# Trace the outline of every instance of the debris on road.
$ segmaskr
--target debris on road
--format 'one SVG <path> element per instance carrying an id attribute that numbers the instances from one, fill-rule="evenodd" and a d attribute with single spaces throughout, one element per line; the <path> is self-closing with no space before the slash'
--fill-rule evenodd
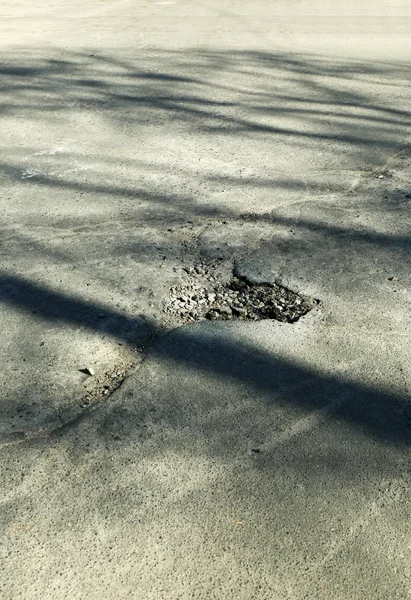
<path id="1" fill-rule="evenodd" d="M 294 323 L 302 316 L 309 312 L 318 301 L 301 295 L 275 283 L 261 283 L 255 284 L 239 277 L 233 276 L 227 281 L 218 277 L 215 265 L 208 265 L 202 264 L 184 268 L 189 277 L 188 283 L 171 289 L 170 297 L 164 306 L 164 311 L 169 315 L 181 321 L 192 322 L 207 319 L 211 321 L 218 320 L 231 320 L 235 319 L 256 321 L 266 319 L 273 319 L 283 322 Z"/>

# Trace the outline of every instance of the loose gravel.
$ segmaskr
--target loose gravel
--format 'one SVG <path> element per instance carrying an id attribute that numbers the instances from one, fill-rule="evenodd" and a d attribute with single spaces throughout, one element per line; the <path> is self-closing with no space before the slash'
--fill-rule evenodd
<path id="1" fill-rule="evenodd" d="M 298 294 L 284 287 L 274 283 L 264 283 L 254 284 L 240 277 L 232 276 L 226 281 L 220 279 L 215 266 L 201 264 L 193 267 L 188 267 L 184 269 L 188 277 L 187 283 L 170 289 L 170 297 L 164 304 L 164 310 L 170 317 L 185 322 L 193 322 L 207 319 L 211 321 L 218 320 L 231 320 L 235 319 L 256 321 L 266 319 L 275 319 L 282 322 L 294 323 L 302 316 L 309 312 L 318 301 Z"/>

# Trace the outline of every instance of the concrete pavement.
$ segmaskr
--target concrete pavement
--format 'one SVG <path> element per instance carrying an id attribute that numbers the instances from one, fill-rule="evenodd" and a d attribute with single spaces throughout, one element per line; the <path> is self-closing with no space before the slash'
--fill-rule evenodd
<path id="1" fill-rule="evenodd" d="M 401 599 L 410 597 L 410 288 L 410 208 L 411 196 L 409 7 L 383 5 L 327 8 L 274 3 L 87 3 L 44 3 L 40 6 L 22 0 L 1 6 L 1 151 L 0 324 L 2 329 L 0 427 L 1 511 L 0 598 L 112 598 Z M 320 299 L 320 304 L 298 322 L 201 322 L 171 330 L 163 309 L 172 288 L 187 279 L 185 268 L 209 261 L 255 282 L 278 282 L 294 291 Z"/>

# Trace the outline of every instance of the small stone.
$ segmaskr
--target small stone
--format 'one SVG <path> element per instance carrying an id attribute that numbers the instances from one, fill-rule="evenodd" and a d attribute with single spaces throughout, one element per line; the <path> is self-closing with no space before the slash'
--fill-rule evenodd
<path id="1" fill-rule="evenodd" d="M 241 307 L 233 306 L 232 305 L 232 310 L 234 314 L 238 316 L 242 316 L 246 314 L 246 309 Z"/>
<path id="2" fill-rule="evenodd" d="M 79 369 L 79 371 L 90 376 L 94 376 L 95 374 L 95 372 L 93 368 L 91 367 L 86 367 L 82 369 Z"/>

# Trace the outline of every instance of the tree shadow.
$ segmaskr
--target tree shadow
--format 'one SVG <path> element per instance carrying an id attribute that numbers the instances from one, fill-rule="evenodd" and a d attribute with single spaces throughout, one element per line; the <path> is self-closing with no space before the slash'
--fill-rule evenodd
<path id="1" fill-rule="evenodd" d="M 409 87 L 411 73 L 408 65 L 332 60 L 317 56 L 301 57 L 294 55 L 257 52 L 214 52 L 203 50 L 163 52 L 152 50 L 124 58 L 106 55 L 73 52 L 64 60 L 47 57 L 40 59 L 7 54 L 7 62 L 11 64 L 2 67 L 2 98 L 0 109 L 2 115 L 26 113 L 32 119 L 52 118 L 53 113 L 61 113 L 80 108 L 96 110 L 114 126 L 135 121 L 144 127 L 164 119 L 171 122 L 182 121 L 196 131 L 229 130 L 230 134 L 252 137 L 269 134 L 288 138 L 295 144 L 321 139 L 347 142 L 360 151 L 371 143 L 385 149 L 391 149 L 395 143 L 392 135 L 395 128 L 410 125 L 411 112 L 384 102 L 383 93 L 379 94 L 379 85 Z M 291 126 L 276 125 L 268 120 L 269 115 L 294 116 Z M 369 75 L 378 75 L 382 80 L 370 86 Z"/>
<path id="2" fill-rule="evenodd" d="M 153 321 L 143 315 L 131 318 L 120 311 L 114 309 L 108 310 L 106 305 L 89 303 L 80 297 L 69 296 L 47 288 L 15 275 L 3 274 L 0 278 L 0 302 L 11 305 L 18 310 L 34 315 L 35 319 L 57 323 L 63 323 L 108 334 L 118 340 L 125 342 L 133 342 L 137 344 L 151 334 L 155 329 Z"/>
<path id="3" fill-rule="evenodd" d="M 331 403 L 333 407 L 331 411 L 332 416 L 343 421 L 381 442 L 402 446 L 410 444 L 411 408 L 407 397 L 380 391 L 346 379 L 338 375 L 321 375 L 312 370 L 268 353 L 245 343 L 230 341 L 230 327 L 217 328 L 211 324 L 181 328 L 160 338 L 150 350 L 150 356 L 166 364 L 174 364 L 176 369 L 185 372 L 200 372 L 203 377 L 246 385 L 250 394 L 256 393 L 274 408 L 277 402 L 311 411 L 321 410 Z M 153 333 L 155 325 L 142 316 L 133 318 L 116 311 L 107 312 L 105 307 L 86 302 L 80 298 L 69 297 L 11 275 L 2 277 L 0 288 L 0 300 L 22 310 L 34 313 L 36 318 L 54 322 L 60 322 L 106 333 L 123 342 L 139 340 Z M 186 426 L 181 418 L 182 404 L 179 398 L 169 399 L 163 417 L 176 427 Z M 212 419 L 205 427 L 212 433 L 215 424 Z M 199 405 L 191 418 L 195 420 L 198 416 Z M 207 406 L 201 406 L 201 414 L 207 414 Z M 192 393 L 196 397 L 197 392 L 193 388 Z M 129 397 L 133 397 L 134 392 L 130 391 Z"/>
<path id="4" fill-rule="evenodd" d="M 267 224 L 275 233 L 279 230 L 299 229 L 299 249 L 317 247 L 322 260 L 331 247 L 359 265 L 379 254 L 389 266 L 408 255 L 409 234 L 388 227 L 382 231 L 370 224 L 354 227 L 350 218 L 345 223 L 272 209 L 276 201 L 272 200 L 268 210 L 256 215 L 247 214 L 234 203 L 210 200 L 215 186 L 248 195 L 294 193 L 297 202 L 308 194 L 345 193 L 345 209 L 356 209 L 358 201 L 348 194 L 346 182 L 325 180 L 324 169 L 312 170 L 309 186 L 304 177 L 289 172 L 260 174 L 280 147 L 297 154 L 318 149 L 329 157 L 341 152 L 347 159 L 346 169 L 338 160 L 335 172 L 360 176 L 369 165 L 385 162 L 411 124 L 411 110 L 394 106 L 387 95 L 387 86 L 405 98 L 410 86 L 411 68 L 406 64 L 348 61 L 317 56 L 301 57 L 284 53 L 188 51 L 147 50 L 137 55 L 110 55 L 69 52 L 63 60 L 49 52 L 41 59 L 19 53 L 7 55 L 8 64 L 0 68 L 2 87 L 0 118 L 17 118 L 30 122 L 58 124 L 82 114 L 90 115 L 120 139 L 131 132 L 140 132 L 136 144 L 152 131 L 189 140 L 192 134 L 228 153 L 231 141 L 252 147 L 257 157 L 249 168 L 257 173 L 239 174 L 237 167 L 230 167 L 230 155 L 196 168 L 181 161 L 145 160 L 106 152 L 82 158 L 81 153 L 38 150 L 32 142 L 24 149 L 16 145 L 0 163 L 1 178 L 9 186 L 24 186 L 24 193 L 66 194 L 67 209 L 59 219 L 43 214 L 41 205 L 35 205 L 28 216 L 20 215 L 29 231 L 44 226 L 97 228 L 108 214 L 109 223 L 121 218 L 131 229 L 150 225 L 162 232 L 166 226 L 191 220 L 198 222 L 228 218 L 237 223 L 250 221 Z M 276 386 L 276 373 L 303 379 L 318 377 L 317 386 L 355 399 L 340 409 L 345 420 L 381 440 L 406 445 L 408 430 L 397 415 L 407 410 L 405 398 L 398 398 L 354 384 L 317 376 L 299 367 L 220 340 L 213 349 L 218 359 L 191 363 L 193 368 L 208 370 L 229 380 L 236 379 L 267 393 Z M 0 292 L 2 302 L 34 315 L 36 319 L 88 328 L 128 342 L 143 338 L 153 327 L 142 314 L 131 317 L 71 294 L 63 294 L 29 280 L 28 276 L 3 273 Z M 119 236 L 113 252 L 116 256 L 147 254 L 146 264 L 154 263 L 160 253 L 176 252 L 175 242 L 131 239 Z M 47 242 L 36 245 L 35 252 L 43 260 L 71 263 L 70 253 L 52 248 Z M 184 331 L 175 336 L 182 348 L 163 350 L 171 360 L 182 365 L 193 359 L 181 353 L 187 342 Z M 72 198 L 82 196 L 91 214 L 79 216 Z M 386 215 L 389 201 L 378 195 L 371 206 Z M 123 199 L 130 201 L 125 218 L 120 211 Z M 22 253 L 27 252 L 24 230 L 20 234 Z M 289 404 L 300 402 L 300 398 L 290 393 Z M 334 268 L 331 261 L 322 269 L 327 273 Z M 316 409 L 314 397 L 303 400 Z M 290 243 L 286 252 L 291 255 L 295 246 Z M 204 353 L 211 352 L 204 338 Z M 81 171 L 83 161 L 91 169 Z M 235 367 L 241 355 L 242 369 Z M 206 187 L 200 196 L 200 183 Z"/>

